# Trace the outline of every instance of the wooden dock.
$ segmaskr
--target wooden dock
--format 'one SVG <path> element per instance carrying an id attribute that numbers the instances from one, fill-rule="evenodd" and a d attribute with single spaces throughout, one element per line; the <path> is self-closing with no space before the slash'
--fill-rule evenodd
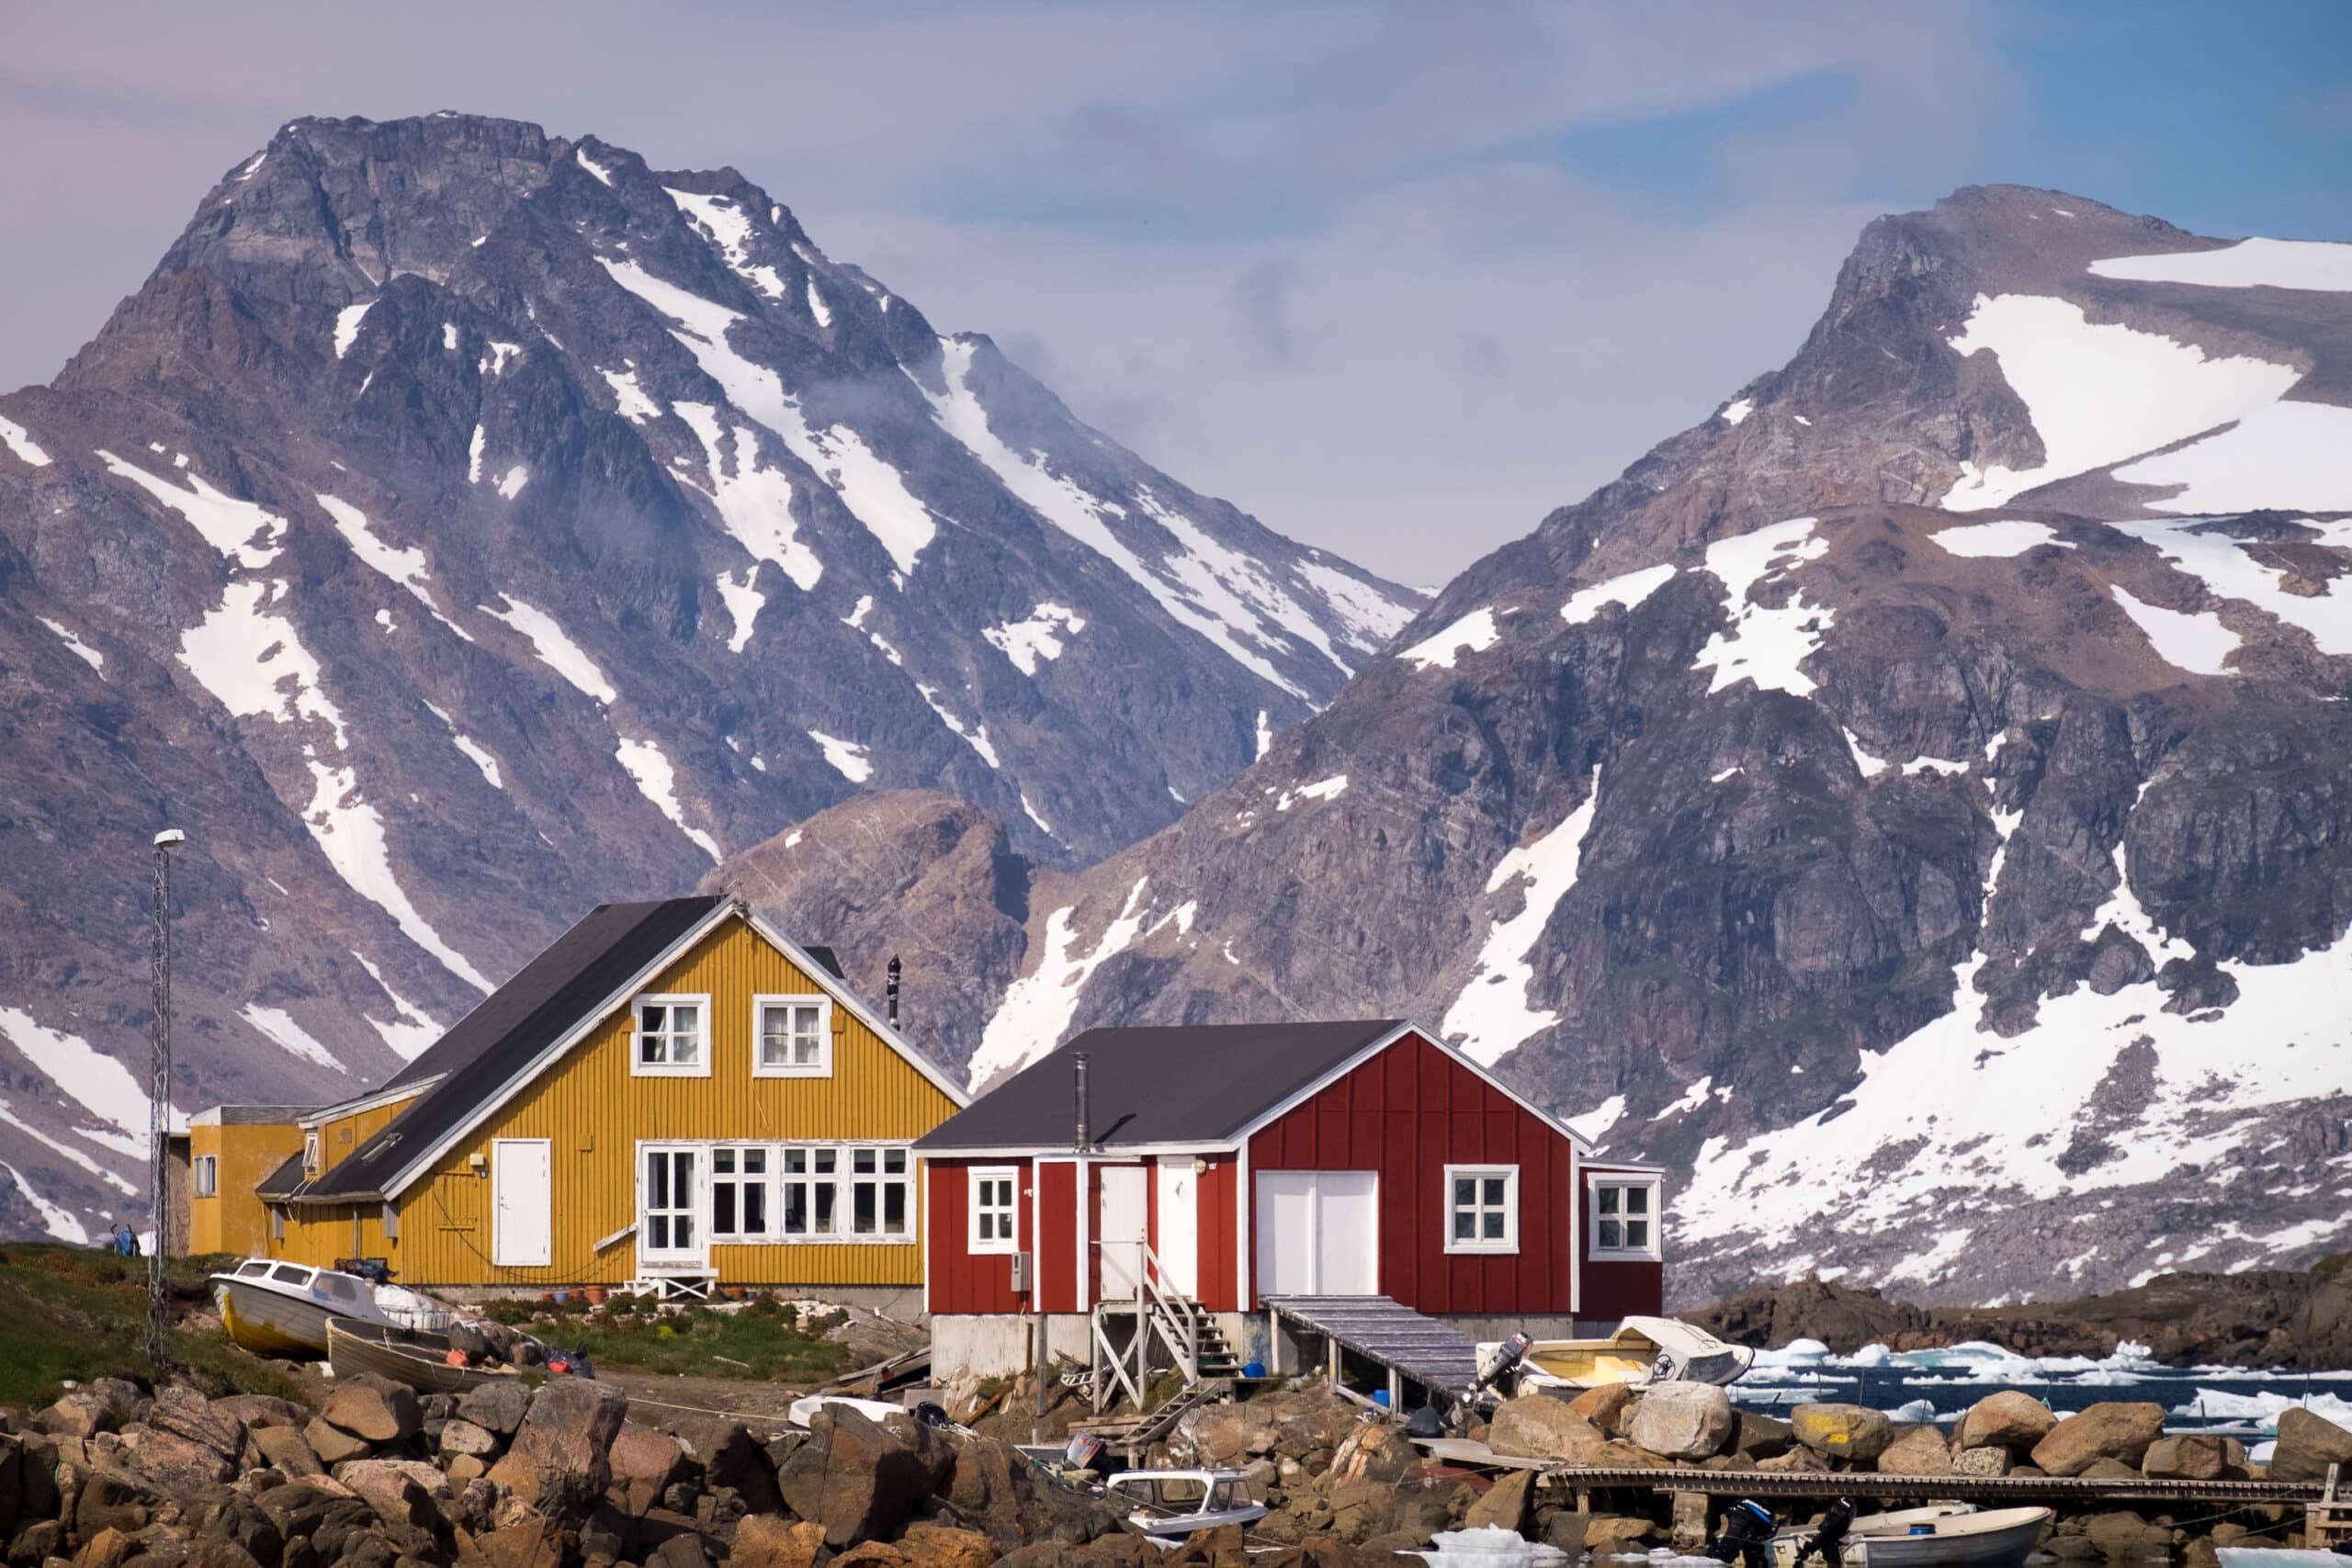
<path id="1" fill-rule="evenodd" d="M 1466 1395 L 1476 1387 L 1479 1372 L 1476 1343 L 1454 1328 L 1383 1296 L 1310 1297 L 1306 1296 L 1262 1297 L 1274 1328 L 1286 1318 L 1306 1332 L 1323 1337 L 1330 1346 L 1330 1374 L 1334 1387 L 1339 1387 L 1339 1350 L 1343 1348 L 1387 1371 L 1391 1408 L 1401 1416 L 1402 1383 L 1408 1381 L 1449 1398 Z"/>

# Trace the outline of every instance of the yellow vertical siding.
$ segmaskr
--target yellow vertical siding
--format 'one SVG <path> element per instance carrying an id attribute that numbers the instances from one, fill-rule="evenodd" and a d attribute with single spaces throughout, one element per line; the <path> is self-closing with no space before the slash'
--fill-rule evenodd
<path id="1" fill-rule="evenodd" d="M 819 993 L 822 988 L 741 919 L 729 919 L 646 987 L 646 992 L 708 995 L 711 1074 L 699 1077 L 634 1077 L 630 1071 L 634 1010 L 624 1006 L 446 1156 L 401 1198 L 399 1244 L 404 1280 L 421 1285 L 545 1285 L 621 1281 L 636 1274 L 633 1235 L 597 1251 L 594 1244 L 635 1223 L 638 1143 L 670 1139 L 831 1143 L 910 1141 L 932 1129 L 956 1108 L 951 1099 L 839 1004 L 833 1009 L 832 1074 L 820 1079 L 753 1077 L 754 995 Z M 901 1241 L 722 1245 L 711 1248 L 711 1265 L 727 1283 L 914 1285 L 922 1280 L 922 1181 L 913 1171 L 914 1234 Z M 489 1163 L 495 1139 L 548 1139 L 554 1192 L 552 1263 L 543 1269 L 493 1265 Z"/>
<path id="2" fill-rule="evenodd" d="M 414 1095 L 316 1124 L 320 1139 L 322 1173 L 333 1168 L 414 1101 Z"/>
<path id="3" fill-rule="evenodd" d="M 267 1252 L 269 1230 L 266 1208 L 254 1191 L 257 1183 L 302 1146 L 302 1135 L 299 1127 L 289 1123 L 209 1123 L 189 1128 L 191 1158 L 211 1156 L 217 1160 L 216 1196 L 190 1198 L 189 1249 L 198 1255 L 221 1252 L 252 1255 Z"/>

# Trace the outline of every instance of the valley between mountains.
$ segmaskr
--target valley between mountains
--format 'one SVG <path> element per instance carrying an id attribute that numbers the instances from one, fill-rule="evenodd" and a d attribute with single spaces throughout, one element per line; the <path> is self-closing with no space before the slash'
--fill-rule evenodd
<path id="1" fill-rule="evenodd" d="M 1089 428 L 981 336 L 940 332 L 733 172 L 657 171 L 633 152 L 507 120 L 295 121 L 208 194 L 179 243 L 51 386 L 0 396 L 0 663 L 10 693 L 0 891 L 0 1226 L 74 1237 L 137 1210 L 144 1126 L 146 836 L 181 826 L 181 1105 L 332 1099 L 376 1081 L 592 903 L 724 886 L 840 954 L 868 995 L 900 957 L 912 1034 L 981 1086 L 1090 1024 L 1410 1015 L 1619 1155 L 1673 1167 L 1669 1291 L 1680 1302 L 1806 1273 L 1972 1305 L 2112 1290 L 2163 1269 L 2298 1267 L 2352 1240 L 2352 244 L 2209 239 L 2057 192 L 1980 186 L 1868 227 L 1796 356 L 1426 600 L 1186 488 Z"/>

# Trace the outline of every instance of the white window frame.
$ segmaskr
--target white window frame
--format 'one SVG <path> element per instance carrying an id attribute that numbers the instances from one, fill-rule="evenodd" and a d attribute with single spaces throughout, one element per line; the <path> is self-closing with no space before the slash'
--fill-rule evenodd
<path id="1" fill-rule="evenodd" d="M 218 1155 L 208 1154 L 195 1156 L 192 1163 L 191 1182 L 192 1196 L 200 1199 L 218 1197 Z"/>
<path id="2" fill-rule="evenodd" d="M 709 994 L 671 993 L 647 993 L 633 998 L 628 1050 L 631 1077 L 708 1077 L 711 1074 L 711 1013 Z M 676 1062 L 647 1063 L 642 1058 L 645 1010 L 649 1006 L 673 1007 L 693 1004 L 697 1010 L 696 1061 L 688 1065 Z M 664 1029 L 662 1038 L 671 1038 L 673 1032 Z"/>
<path id="3" fill-rule="evenodd" d="M 841 1238 L 858 1244 L 902 1244 L 916 1239 L 918 1205 L 917 1178 L 919 1162 L 909 1145 L 861 1144 L 842 1146 L 838 1179 L 841 1184 L 835 1214 L 847 1227 Z M 865 1185 L 874 1186 L 874 1230 L 857 1230 L 856 1204 L 857 1188 Z M 894 1186 L 901 1192 L 903 1229 L 896 1234 L 883 1230 L 888 1192 Z M 875 1169 L 861 1173 L 855 1168 L 859 1156 L 873 1154 Z M 901 1156 L 901 1169 L 894 1174 L 885 1169 L 891 1154 Z"/>
<path id="4" fill-rule="evenodd" d="M 832 1074 L 834 1018 L 832 998 L 821 993 L 775 993 L 755 995 L 752 999 L 751 1036 L 752 1073 L 754 1077 L 831 1077 Z M 811 1063 L 767 1064 L 763 1058 L 763 1025 L 765 1010 L 772 1006 L 815 1006 L 819 1010 L 817 1055 Z"/>
<path id="5" fill-rule="evenodd" d="M 1007 1255 L 1018 1252 L 1021 1169 L 1014 1166 L 970 1167 L 967 1172 L 967 1250 L 974 1255 Z M 982 1193 L 986 1186 L 1001 1181 L 1007 1184 L 1009 1196 L 1003 1203 L 983 1203 Z M 980 1221 L 984 1213 L 1006 1223 L 1001 1234 L 983 1238 Z"/>
<path id="6" fill-rule="evenodd" d="M 1443 1205 L 1444 1249 L 1449 1254 L 1513 1255 L 1520 1251 L 1521 1168 L 1515 1164 L 1449 1164 L 1444 1167 Z M 1470 1211 L 1481 1217 L 1475 1228 L 1479 1234 L 1464 1240 L 1455 1236 L 1455 1220 L 1461 1210 L 1455 1197 L 1455 1181 L 1468 1179 L 1480 1184 L 1476 1199 Z M 1500 1211 L 1504 1218 L 1504 1235 L 1498 1239 L 1484 1236 L 1483 1216 L 1496 1208 L 1484 1201 L 1484 1182 L 1498 1178 L 1506 1183 Z"/>
<path id="7" fill-rule="evenodd" d="M 306 1177 L 316 1178 L 321 1172 L 322 1147 L 318 1132 L 312 1131 L 306 1134 L 303 1156 L 303 1170 Z"/>
<path id="8" fill-rule="evenodd" d="M 763 1245 L 777 1239 L 778 1216 L 775 1185 L 778 1159 L 777 1145 L 761 1142 L 744 1143 L 715 1142 L 709 1146 L 707 1179 L 708 1214 L 706 1227 L 711 1245 Z M 743 1230 L 744 1191 L 755 1189 L 762 1196 L 763 1228 L 756 1234 Z M 735 1192 L 734 1229 L 721 1230 L 718 1222 L 718 1190 L 724 1185 Z M 757 1156 L 763 1168 L 759 1173 L 747 1172 L 742 1168 L 750 1156 Z M 721 1155 L 732 1156 L 736 1169 L 722 1172 L 718 1161 Z"/>
<path id="9" fill-rule="evenodd" d="M 1635 1260 L 1662 1261 L 1662 1179 L 1657 1176 L 1618 1176 L 1594 1173 L 1589 1179 L 1589 1256 L 1597 1260 Z M 1641 1190 L 1646 1192 L 1646 1210 L 1642 1217 L 1648 1222 L 1649 1242 L 1642 1247 L 1604 1247 L 1601 1242 L 1602 1190 Z M 1623 1223 L 1625 1215 L 1621 1197 L 1618 1213 L 1606 1216 Z"/>

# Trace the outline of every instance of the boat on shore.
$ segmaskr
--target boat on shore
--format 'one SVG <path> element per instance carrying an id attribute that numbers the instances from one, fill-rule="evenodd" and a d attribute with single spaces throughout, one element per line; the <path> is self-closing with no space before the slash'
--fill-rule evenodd
<path id="1" fill-rule="evenodd" d="M 462 1351 L 455 1350 L 448 1336 L 391 1324 L 333 1317 L 328 1321 L 329 1361 L 338 1380 L 369 1372 L 427 1393 L 458 1393 L 491 1383 L 514 1380 L 520 1370 L 512 1364 L 490 1366 L 470 1364 Z"/>
<path id="2" fill-rule="evenodd" d="M 2022 1568 L 2055 1514 L 2047 1506 L 1980 1509 L 1962 1505 L 1940 1505 L 1854 1517 L 1837 1547 L 1843 1568 Z M 1783 1530 L 1773 1537 L 1770 1551 L 1774 1568 L 1798 1568 L 1800 1557 L 1814 1534 L 1810 1529 Z"/>
<path id="3" fill-rule="evenodd" d="M 1555 1389 L 1577 1392 L 1617 1383 L 1645 1383 L 1683 1381 L 1729 1385 L 1751 1367 L 1755 1352 L 1747 1347 L 1730 1345 L 1690 1325 L 1660 1317 L 1629 1316 L 1606 1338 L 1533 1341 L 1510 1374 L 1517 1390 Z M 1501 1343 L 1478 1346 L 1481 1367 L 1492 1366 L 1504 1351 Z"/>
<path id="4" fill-rule="evenodd" d="M 1237 1469 L 1130 1470 L 1112 1475 L 1102 1483 L 1104 1499 L 1128 1509 L 1128 1524 L 1157 1544 L 1174 1547 L 1193 1534 L 1227 1525 L 1247 1526 L 1266 1516 L 1267 1507 L 1251 1497 L 1246 1477 Z"/>
<path id="5" fill-rule="evenodd" d="M 233 1270 L 210 1276 L 209 1285 L 229 1339 L 242 1348 L 258 1354 L 320 1359 L 329 1353 L 328 1320 L 339 1316 L 357 1322 L 393 1324 L 394 1315 L 378 1303 L 371 1282 L 356 1274 L 257 1257 L 244 1260 Z"/>

